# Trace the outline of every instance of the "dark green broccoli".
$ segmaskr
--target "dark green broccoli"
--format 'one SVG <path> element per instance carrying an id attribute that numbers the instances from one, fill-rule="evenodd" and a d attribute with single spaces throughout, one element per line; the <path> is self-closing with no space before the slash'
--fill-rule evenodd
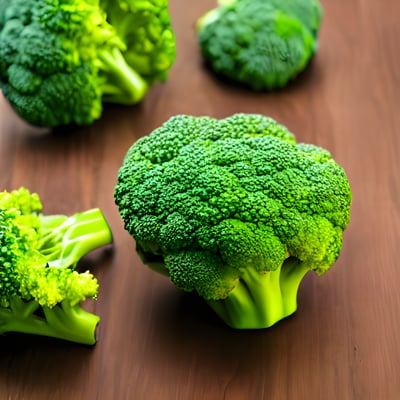
<path id="1" fill-rule="evenodd" d="M 326 272 L 336 260 L 342 248 L 342 233 L 349 222 L 351 191 L 345 172 L 332 158 L 328 151 L 310 144 L 296 144 L 295 137 L 283 126 L 265 116 L 254 114 L 236 114 L 220 121 L 209 117 L 175 116 L 147 136 L 140 139 L 129 149 L 120 168 L 115 189 L 115 200 L 126 229 L 136 241 L 137 250 L 144 262 L 157 271 L 169 276 L 173 283 L 186 292 L 194 291 L 204 298 L 225 322 L 234 328 L 265 328 L 296 311 L 298 285 L 310 269 L 320 275 Z"/>
<path id="2" fill-rule="evenodd" d="M 232 80 L 246 85 L 254 90 L 266 90 L 284 87 L 288 82 L 296 77 L 307 65 L 317 49 L 317 37 L 321 21 L 322 9 L 318 0 L 220 0 L 218 7 L 208 12 L 197 21 L 199 45 L 205 60 L 215 72 Z"/>
<path id="3" fill-rule="evenodd" d="M 96 298 L 99 286 L 97 279 L 88 271 L 79 273 L 76 268 L 80 259 L 92 250 L 112 243 L 112 233 L 100 209 L 93 209 L 67 217 L 63 215 L 43 215 L 41 201 L 37 194 L 31 194 L 25 187 L 11 192 L 4 191 L 0 193 L 0 333 L 14 332 L 47 336 L 79 343 L 93 345 L 96 341 L 96 328 L 100 319 L 98 315 L 93 314 L 83 309 L 80 303 L 89 298 Z"/>
<path id="4" fill-rule="evenodd" d="M 175 38 L 169 17 L 167 0 L 117 0 L 113 1 L 89 0 L 0 0 L 0 86 L 5 96 L 19 115 L 32 125 L 52 127 L 74 123 L 80 125 L 89 124 L 101 116 L 103 103 L 134 104 L 141 101 L 156 80 L 165 80 L 175 58 Z"/>

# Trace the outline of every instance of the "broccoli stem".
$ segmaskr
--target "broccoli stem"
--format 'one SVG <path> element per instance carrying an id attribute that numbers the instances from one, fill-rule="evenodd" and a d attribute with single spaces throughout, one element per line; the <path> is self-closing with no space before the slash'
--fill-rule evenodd
<path id="1" fill-rule="evenodd" d="M 66 301 L 52 308 L 46 307 L 41 307 L 35 300 L 25 301 L 17 296 L 13 296 L 10 301 L 10 307 L 6 308 L 0 308 L 0 334 L 11 332 L 46 336 L 78 343 L 88 345 L 94 345 L 96 342 L 96 328 L 100 320 L 99 316 L 86 311 L 79 305 L 69 305 Z"/>
<path id="2" fill-rule="evenodd" d="M 309 269 L 297 259 L 293 258 L 288 258 L 281 267 L 276 270 L 262 274 L 253 268 L 249 268 L 244 271 L 237 286 L 226 299 L 220 300 L 208 300 L 207 302 L 210 306 L 226 324 L 233 328 L 240 329 L 260 329 L 270 327 L 282 319 L 294 313 L 297 309 L 297 295 L 299 286 L 303 278 Z"/>
<path id="3" fill-rule="evenodd" d="M 39 249 L 42 254 L 46 256 L 49 266 L 54 267 L 66 267 L 75 266 L 78 261 L 85 255 L 98 248 L 112 243 L 112 232 L 103 214 L 100 209 L 96 208 L 84 212 L 75 214 L 70 217 L 56 216 L 41 216 L 42 225 L 44 232 L 42 240 Z"/>
<path id="4" fill-rule="evenodd" d="M 236 3 L 237 0 L 218 0 L 218 5 L 221 6 L 229 6 L 235 3 Z"/>
<path id="5" fill-rule="evenodd" d="M 102 52 L 99 56 L 100 63 L 99 67 L 101 74 L 105 79 L 105 83 L 102 85 L 103 101 L 106 102 L 129 105 L 137 103 L 142 100 L 147 92 L 149 87 L 146 81 L 132 68 L 127 63 L 121 51 L 118 47 L 115 47 L 111 50 Z"/>

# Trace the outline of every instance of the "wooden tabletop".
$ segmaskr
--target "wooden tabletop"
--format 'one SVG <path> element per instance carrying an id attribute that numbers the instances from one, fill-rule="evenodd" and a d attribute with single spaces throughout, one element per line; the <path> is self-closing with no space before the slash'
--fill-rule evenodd
<path id="1" fill-rule="evenodd" d="M 170 0 L 170 10 L 177 39 L 177 58 L 167 82 L 153 87 L 141 105 L 130 107 L 107 106 L 102 118 L 91 126 L 58 133 L 33 132 L 14 116 L 3 99 L 0 113 L 0 188 L 9 190 L 25 186 L 41 195 L 45 213 L 71 213 L 94 207 L 102 209 L 114 233 L 114 250 L 93 254 L 87 261 L 98 278 L 101 286 L 98 300 L 85 306 L 101 316 L 96 347 L 88 347 L 45 338 L 11 335 L 0 338 L 0 399 L 21 400 L 159 400 L 285 400 L 393 400 L 400 399 L 400 265 L 398 253 L 400 245 L 400 133 L 400 52 L 400 6 L 398 0 L 372 1 L 323 0 L 324 16 L 318 53 L 307 70 L 292 84 L 280 92 L 256 94 L 219 81 L 203 68 L 194 29 L 196 19 L 215 4 L 213 0 L 194 1 Z M 182 294 L 164 277 L 153 272 L 142 264 L 135 252 L 134 242 L 124 230 L 113 197 L 117 171 L 130 144 L 176 114 L 208 115 L 220 118 L 237 112 L 255 112 L 271 116 L 294 132 L 299 140 L 327 148 L 347 172 L 353 191 L 351 223 L 345 233 L 343 251 L 333 268 L 323 277 L 308 273 L 300 287 L 297 313 L 269 329 L 257 331 L 235 331 L 223 325 L 200 299 Z"/>

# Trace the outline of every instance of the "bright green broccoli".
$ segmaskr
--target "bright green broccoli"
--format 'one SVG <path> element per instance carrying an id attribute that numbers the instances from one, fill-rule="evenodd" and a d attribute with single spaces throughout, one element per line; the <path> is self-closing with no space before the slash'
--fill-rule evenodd
<path id="1" fill-rule="evenodd" d="M 19 116 L 33 125 L 51 127 L 74 123 L 80 125 L 89 124 L 101 116 L 104 103 L 135 104 L 141 101 L 156 80 L 164 81 L 175 58 L 175 38 L 169 17 L 167 0 L 89 0 L 0 0 L 0 88 Z"/>
<path id="2" fill-rule="evenodd" d="M 100 209 L 93 209 L 67 217 L 63 215 L 43 215 L 41 202 L 38 195 L 23 188 L 10 192 L 4 191 L 0 193 L 0 333 L 14 332 L 47 336 L 84 344 L 93 345 L 96 341 L 96 330 L 100 317 L 85 310 L 80 305 L 85 299 L 97 297 L 99 285 L 97 279 L 88 271 L 80 273 L 77 269 L 77 265 L 81 258 L 92 250 L 112 243 L 112 233 Z"/>
<path id="3" fill-rule="evenodd" d="M 207 63 L 216 73 L 229 79 L 245 85 L 256 91 L 274 89 L 283 87 L 305 69 L 317 49 L 317 37 L 321 21 L 322 9 L 319 0 L 220 0 L 218 7 L 208 12 L 199 19 L 197 24 L 199 45 L 204 58 Z"/>
<path id="4" fill-rule="evenodd" d="M 286 128 L 266 116 L 255 114 L 236 114 L 225 119 L 180 115 L 173 117 L 147 136 L 140 139 L 129 149 L 119 170 L 114 197 L 126 229 L 136 241 L 137 250 L 146 264 L 169 277 L 175 285 L 187 292 L 196 291 L 227 324 L 235 328 L 261 328 L 268 327 L 296 311 L 298 288 L 304 275 L 311 270 L 320 275 L 324 274 L 336 260 L 342 248 L 342 233 L 349 222 L 351 191 L 345 172 L 332 158 L 328 151 L 310 144 L 296 143 L 295 138 Z"/>

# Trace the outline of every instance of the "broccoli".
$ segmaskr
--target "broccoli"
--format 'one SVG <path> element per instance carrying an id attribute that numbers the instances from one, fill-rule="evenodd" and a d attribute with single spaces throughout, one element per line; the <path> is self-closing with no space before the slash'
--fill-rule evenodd
<path id="1" fill-rule="evenodd" d="M 256 91 L 277 89 L 284 87 L 302 71 L 303 71 L 317 50 L 317 38 L 322 16 L 322 9 L 318 0 L 220 0 L 218 7 L 209 11 L 198 20 L 197 27 L 198 40 L 202 55 L 207 64 L 219 75 L 240 83 Z"/>
<path id="2" fill-rule="evenodd" d="M 321 276 L 334 264 L 342 248 L 342 233 L 348 224 L 350 216 L 351 192 L 348 180 L 342 167 L 335 162 L 328 151 L 311 144 L 297 143 L 293 134 L 286 128 L 267 116 L 256 114 L 235 114 L 222 120 L 204 116 L 177 115 L 171 118 L 151 133 L 135 142 L 127 152 L 118 173 L 114 196 L 125 227 L 135 240 L 137 252 L 148 266 L 169 277 L 174 284 L 184 291 L 198 293 L 230 327 L 241 329 L 253 329 L 269 327 L 296 311 L 298 287 L 308 270 Z"/>
<path id="3" fill-rule="evenodd" d="M 96 344 L 96 328 L 100 320 L 98 316 L 83 309 L 80 303 L 89 298 L 96 299 L 99 286 L 98 281 L 89 271 L 81 272 L 77 271 L 77 265 L 81 258 L 91 251 L 112 243 L 111 231 L 100 209 L 93 209 L 70 216 L 58 215 L 43 215 L 40 197 L 35 193 L 31 193 L 24 187 L 10 192 L 6 191 L 0 192 L 0 333 L 14 332 L 46 336 L 89 345 Z"/>
<path id="4" fill-rule="evenodd" d="M 155 81 L 165 81 L 175 58 L 175 38 L 169 17 L 167 0 L 93 0 L 89 1 L 73 0 L 0 0 L 0 87 L 3 93 L 20 117 L 35 126 L 54 127 L 71 124 L 83 125 L 90 124 L 101 116 L 104 103 L 135 104 L 141 101 Z"/>

